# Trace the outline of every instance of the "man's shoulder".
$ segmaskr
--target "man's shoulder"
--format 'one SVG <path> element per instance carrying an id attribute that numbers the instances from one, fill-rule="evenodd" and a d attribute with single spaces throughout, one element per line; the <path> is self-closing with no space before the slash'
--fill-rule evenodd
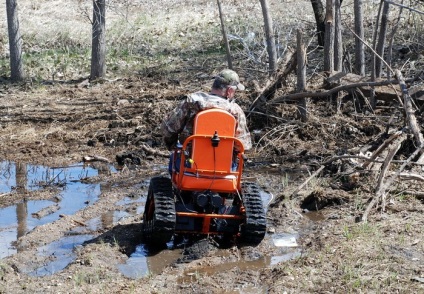
<path id="1" fill-rule="evenodd" d="M 187 95 L 187 101 L 192 102 L 198 101 L 202 101 L 209 100 L 211 97 L 211 95 L 207 93 L 198 91 L 200 92 L 198 92 L 192 93 Z"/>

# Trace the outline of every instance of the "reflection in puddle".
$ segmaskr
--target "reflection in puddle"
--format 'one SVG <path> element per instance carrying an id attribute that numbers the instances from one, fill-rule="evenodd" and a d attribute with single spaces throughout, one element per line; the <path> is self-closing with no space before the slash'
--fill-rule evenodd
<path id="1" fill-rule="evenodd" d="M 302 256 L 302 250 L 297 243 L 298 234 L 279 233 L 271 236 L 271 241 L 275 248 L 270 255 L 254 260 L 242 260 L 220 264 L 213 266 L 207 266 L 186 271 L 184 276 L 178 280 L 181 283 L 190 283 L 205 275 L 210 276 L 227 271 L 235 269 L 239 271 L 245 271 L 249 270 L 256 271 L 266 268 L 273 267 L 279 263 L 288 261 L 296 258 Z M 263 293 L 265 289 L 261 289 L 259 285 L 254 287 L 251 287 L 252 293 Z M 246 293 L 244 288 L 240 293 Z"/>
<path id="2" fill-rule="evenodd" d="M 232 262 L 225 263 L 213 266 L 209 266 L 185 271 L 185 275 L 179 279 L 179 283 L 189 283 L 195 281 L 198 277 L 207 276 L 212 276 L 216 274 L 232 270 L 232 269 L 236 269 L 240 271 L 255 270 L 263 269 L 270 265 L 270 257 L 265 257 L 255 260 L 248 260 L 250 261 L 243 260 Z"/>
<path id="3" fill-rule="evenodd" d="M 137 208 L 135 212 L 137 214 L 142 214 L 144 211 L 144 207 L 146 198 L 145 195 L 141 195 L 136 198 L 134 197 L 126 197 L 123 199 L 115 203 L 115 205 L 120 206 L 127 206 L 133 204 L 137 204 Z"/>
<path id="4" fill-rule="evenodd" d="M 149 274 L 147 263 L 147 255 L 148 253 L 144 246 L 145 245 L 138 245 L 135 251 L 126 262 L 127 263 L 118 265 L 119 271 L 125 276 L 129 278 L 136 279 L 146 276 Z"/>
<path id="5" fill-rule="evenodd" d="M 83 208 L 96 202 L 101 192 L 101 184 L 89 184 L 83 183 L 82 179 L 100 174 L 99 170 L 81 165 L 59 168 L 54 168 L 7 162 L 0 162 L 0 193 L 13 193 L 15 198 L 21 197 L 22 201 L 18 204 L 0 209 L 0 259 L 16 253 L 18 249 L 15 246 L 17 239 L 38 226 L 55 221 L 62 215 L 72 215 Z M 53 200 L 34 200 L 26 201 L 25 194 L 42 188 L 47 186 L 54 186 L 60 188 L 59 193 L 55 196 Z"/>
<path id="6" fill-rule="evenodd" d="M 181 249 L 167 250 L 163 250 L 157 253 L 152 255 L 147 249 L 143 243 L 137 246 L 135 251 L 126 262 L 127 263 L 118 265 L 119 271 L 125 276 L 132 279 L 136 279 L 144 277 L 151 274 L 160 274 L 164 268 L 168 266 L 174 262 L 181 257 L 182 251 Z"/>
<path id="7" fill-rule="evenodd" d="M 70 236 L 64 237 L 57 241 L 53 242 L 38 249 L 38 255 L 46 257 L 51 260 L 47 264 L 35 269 L 27 271 L 26 273 L 31 276 L 44 276 L 51 275 L 57 272 L 63 270 L 67 266 L 75 259 L 76 255 L 74 251 L 74 248 L 79 245 L 88 240 L 94 237 L 90 235 L 80 235 L 78 236 Z"/>
<path id="8" fill-rule="evenodd" d="M 296 249 L 294 250 L 290 250 L 290 251 L 283 254 L 281 251 L 282 255 L 272 256 L 270 261 L 270 265 L 275 265 L 281 262 L 285 262 L 296 258 L 301 256 L 302 254 L 301 250 L 300 249 Z"/>
<path id="9" fill-rule="evenodd" d="M 299 237 L 295 234 L 282 233 L 280 234 L 275 234 L 272 236 L 273 244 L 277 247 L 297 247 L 298 245 L 296 239 Z"/>
<path id="10" fill-rule="evenodd" d="M 272 241 L 274 246 L 278 248 L 274 253 L 270 261 L 270 265 L 275 265 L 281 262 L 285 262 L 296 258 L 302 256 L 302 250 L 298 245 L 297 240 L 299 236 L 296 232 L 295 234 L 285 233 L 279 233 L 272 236 Z"/>

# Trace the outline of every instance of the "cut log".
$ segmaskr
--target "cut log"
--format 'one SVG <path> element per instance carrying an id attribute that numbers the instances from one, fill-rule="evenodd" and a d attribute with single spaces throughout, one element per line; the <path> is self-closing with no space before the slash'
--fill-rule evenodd
<path id="1" fill-rule="evenodd" d="M 329 77 L 324 80 L 324 86 L 326 89 L 330 89 L 341 86 L 369 82 L 369 77 L 365 77 L 351 73 L 336 72 L 336 73 Z M 383 84 L 377 84 L 387 82 L 387 80 L 380 78 L 376 78 L 374 82 L 375 83 L 378 85 L 374 86 L 373 87 L 375 91 L 375 96 L 377 100 L 388 101 L 386 102 L 395 101 L 399 101 L 400 91 L 394 87 L 391 83 L 385 85 Z M 367 85 L 363 85 L 358 87 L 358 88 L 365 96 L 369 97 L 371 93 L 372 87 Z"/>

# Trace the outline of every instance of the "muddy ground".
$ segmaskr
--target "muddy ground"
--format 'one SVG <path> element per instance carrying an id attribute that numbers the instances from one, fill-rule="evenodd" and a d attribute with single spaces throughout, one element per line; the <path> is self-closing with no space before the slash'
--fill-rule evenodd
<path id="1" fill-rule="evenodd" d="M 298 122 L 295 105 L 285 103 L 277 111 L 283 121 L 276 122 L 269 118 L 250 117 L 250 126 L 255 138 L 255 149 L 250 153 L 244 178 L 258 183 L 274 197 L 267 207 L 268 234 L 260 246 L 219 249 L 208 242 L 191 258 L 177 251 L 179 258 L 158 271 L 138 279 L 127 278 L 119 269 L 142 241 L 141 228 L 141 214 L 134 214 L 95 231 L 91 239 L 75 249 L 77 256 L 66 268 L 52 275 L 33 276 L 26 273 L 56 257 L 37 255 L 38 248 L 63 238 L 67 232 L 79 228 L 104 212 L 116 209 L 120 200 L 146 192 L 146 181 L 155 174 L 166 173 L 166 154 L 159 128 L 160 121 L 185 93 L 210 87 L 209 72 L 195 71 L 188 75 L 198 77 L 194 83 L 176 73 L 162 79 L 158 76 L 125 78 L 93 84 L 86 80 L 58 83 L 12 85 L 3 79 L 0 91 L 0 157 L 5 161 L 55 167 L 80 164 L 86 159 L 107 159 L 118 171 L 106 172 L 85 180 L 108 185 L 97 201 L 71 215 L 62 215 L 60 219 L 35 228 L 19 238 L 16 243 L 17 253 L 0 260 L 0 293 L 346 293 L 350 292 L 373 293 L 418 293 L 424 291 L 423 199 L 400 192 L 389 197 L 386 211 L 372 210 L 367 224 L 357 222 L 374 193 L 375 179 L 362 174 L 354 179 L 337 175 L 342 169 L 340 163 L 329 165 L 294 197 L 289 197 L 326 159 L 342 154 L 359 154 L 359 148 L 380 141 L 388 115 L 382 106 L 378 117 L 367 113 L 352 113 L 349 103 L 338 114 L 330 101 L 310 102 L 311 116 L 308 123 Z M 0 195 L 0 205 L 4 207 L 33 199 L 50 199 L 58 187 L 47 187 L 36 192 L 14 191 Z M 273 235 L 287 233 L 297 237 L 297 251 L 281 262 L 269 262 L 273 258 L 284 255 L 284 249 L 275 246 Z M 246 110 L 256 96 L 253 83 L 247 83 L 248 91 L 239 94 L 240 103 Z M 127 211 L 136 211 L 140 203 L 134 203 Z M 100 170 L 99 161 L 88 163 Z M 400 113 L 396 124 L 403 124 Z M 321 209 L 313 214 L 307 212 Z"/>

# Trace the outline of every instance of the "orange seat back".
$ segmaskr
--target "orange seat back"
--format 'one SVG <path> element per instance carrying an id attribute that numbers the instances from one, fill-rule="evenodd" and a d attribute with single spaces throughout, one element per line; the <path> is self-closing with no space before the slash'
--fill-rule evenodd
<path id="1" fill-rule="evenodd" d="M 186 139 L 183 145 L 183 150 L 191 150 L 188 156 L 183 153 L 180 167 L 180 171 L 178 175 L 174 175 L 178 188 L 184 190 L 209 190 L 221 192 L 233 192 L 239 188 L 242 168 L 242 159 L 241 154 L 244 150 L 242 144 L 238 139 L 234 137 L 237 125 L 235 117 L 225 110 L 219 109 L 208 109 L 198 113 L 194 119 L 193 124 L 193 135 Z M 238 158 L 240 165 L 236 171 L 232 170 L 234 148 L 235 144 L 240 152 Z M 211 142 L 215 132 L 220 139 L 218 144 L 215 148 Z M 187 166 L 186 160 L 189 158 L 190 164 Z"/>
<path id="2" fill-rule="evenodd" d="M 219 109 L 210 109 L 200 112 L 195 118 L 193 124 L 193 135 L 204 135 L 206 138 L 197 138 L 193 139 L 191 157 L 198 169 L 225 172 L 230 172 L 231 168 L 233 153 L 234 142 L 230 139 L 226 139 L 226 137 L 234 138 L 237 121 L 229 112 Z M 212 147 L 212 143 L 211 139 L 214 135 L 216 131 L 220 139 L 220 141 L 217 147 Z"/>

